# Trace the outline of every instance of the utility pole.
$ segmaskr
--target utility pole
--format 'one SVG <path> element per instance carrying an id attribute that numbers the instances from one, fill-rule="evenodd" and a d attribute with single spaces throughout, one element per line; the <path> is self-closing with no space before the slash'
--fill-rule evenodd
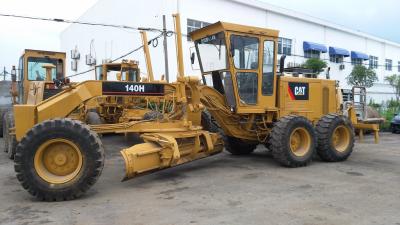
<path id="1" fill-rule="evenodd" d="M 163 35 L 164 39 L 163 41 L 164 53 L 165 67 L 165 71 L 166 81 L 169 82 L 169 69 L 168 54 L 167 37 L 167 32 L 166 17 L 167 16 L 163 15 Z"/>

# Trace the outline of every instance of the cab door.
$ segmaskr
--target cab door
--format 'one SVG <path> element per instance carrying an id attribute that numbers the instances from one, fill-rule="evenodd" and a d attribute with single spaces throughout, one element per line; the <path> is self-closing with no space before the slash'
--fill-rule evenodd
<path id="1" fill-rule="evenodd" d="M 277 76 L 276 78 L 277 58 L 276 60 L 277 53 L 276 40 L 266 37 L 261 39 L 261 47 L 262 49 L 260 53 L 261 55 L 261 63 L 260 71 L 261 77 L 259 99 L 259 106 L 263 108 L 266 111 L 277 111 L 276 102 L 276 92 Z"/>
<path id="2" fill-rule="evenodd" d="M 268 40 L 268 39 L 255 35 L 232 33 L 229 38 L 230 46 L 230 62 L 233 74 L 233 82 L 236 90 L 237 113 L 264 113 L 268 110 L 276 109 L 275 104 L 275 64 L 275 43 L 273 39 Z"/>

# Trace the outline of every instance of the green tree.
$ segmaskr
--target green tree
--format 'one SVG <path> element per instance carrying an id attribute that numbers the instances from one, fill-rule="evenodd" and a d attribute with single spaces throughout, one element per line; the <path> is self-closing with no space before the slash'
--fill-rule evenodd
<path id="1" fill-rule="evenodd" d="M 393 75 L 385 77 L 385 81 L 386 81 L 391 85 L 395 92 L 397 102 L 399 102 L 400 98 L 400 75 L 393 74 Z"/>
<path id="2" fill-rule="evenodd" d="M 359 86 L 363 86 L 369 88 L 373 86 L 374 82 L 378 81 L 378 78 L 375 71 L 372 69 L 366 68 L 365 66 L 361 65 L 355 65 L 351 73 L 346 77 L 348 85 Z"/>
<path id="3" fill-rule="evenodd" d="M 317 58 L 309 58 L 304 64 L 304 68 L 313 70 L 313 72 L 318 74 L 322 72 L 327 66 L 327 63 L 324 61 Z"/>

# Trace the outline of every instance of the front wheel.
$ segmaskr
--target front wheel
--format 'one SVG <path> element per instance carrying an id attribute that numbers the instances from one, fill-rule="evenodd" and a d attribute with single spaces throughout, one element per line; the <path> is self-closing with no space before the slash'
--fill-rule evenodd
<path id="1" fill-rule="evenodd" d="M 26 190 L 32 195 L 41 200 L 48 201 L 58 201 L 69 200 L 77 198 L 84 194 L 91 186 L 95 184 L 102 171 L 104 163 L 104 152 L 102 144 L 97 134 L 90 130 L 88 126 L 78 121 L 67 119 L 58 119 L 54 120 L 48 120 L 34 126 L 21 141 L 17 148 L 14 167 L 19 181 Z"/>

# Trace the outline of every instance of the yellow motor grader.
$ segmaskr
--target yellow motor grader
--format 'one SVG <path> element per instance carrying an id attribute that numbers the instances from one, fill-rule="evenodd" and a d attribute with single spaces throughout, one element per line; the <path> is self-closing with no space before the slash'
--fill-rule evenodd
<path id="1" fill-rule="evenodd" d="M 222 151 L 223 147 L 232 154 L 240 155 L 252 153 L 258 144 L 264 144 L 268 146 L 277 162 L 288 167 L 299 167 L 308 165 L 316 153 L 323 161 L 336 162 L 345 160 L 352 154 L 354 143 L 354 125 L 358 124 L 353 107 L 347 107 L 346 117 L 342 110 L 340 91 L 334 80 L 286 76 L 283 72 L 283 61 L 279 74 L 277 70 L 277 53 L 278 31 L 269 29 L 219 22 L 191 33 L 191 37 L 195 44 L 197 56 L 205 83 L 201 84 L 199 77 L 185 76 L 182 53 L 182 40 L 179 15 L 175 15 L 178 70 L 178 77 L 175 83 L 148 82 L 148 83 L 112 81 L 87 81 L 71 85 L 62 92 L 35 105 L 15 105 L 15 134 L 19 143 L 15 158 L 15 170 L 19 181 L 28 192 L 39 199 L 49 201 L 57 201 L 74 199 L 84 194 L 96 182 L 102 171 L 104 163 L 104 150 L 94 126 L 90 127 L 80 122 L 66 117 L 81 104 L 95 98 L 105 96 L 127 96 L 137 99 L 164 103 L 159 115 L 152 118 L 102 126 L 117 133 L 131 132 L 140 134 L 144 142 L 120 151 L 126 163 L 125 180 L 213 155 Z M 216 133 L 216 129 L 204 129 L 212 127 L 212 122 L 201 116 L 206 109 L 222 132 Z"/>

